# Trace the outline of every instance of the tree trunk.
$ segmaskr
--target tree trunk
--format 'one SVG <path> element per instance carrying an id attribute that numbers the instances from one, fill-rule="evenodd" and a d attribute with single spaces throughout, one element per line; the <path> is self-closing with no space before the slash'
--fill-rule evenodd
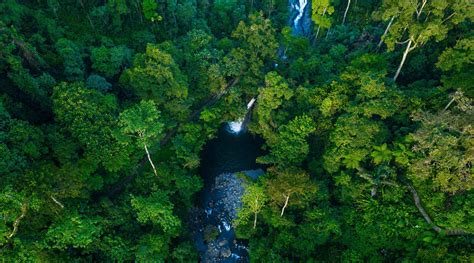
<path id="1" fill-rule="evenodd" d="M 427 0 L 422 0 L 422 4 L 420 10 L 418 10 L 420 11 L 416 10 L 417 16 L 417 20 L 418 20 L 426 3 L 427 3 Z"/>
<path id="2" fill-rule="evenodd" d="M 156 177 L 157 176 L 158 178 L 158 175 L 154 164 L 152 160 L 146 144 L 144 142 L 144 146 L 148 159 L 150 164 L 151 164 L 153 171 Z"/>
<path id="3" fill-rule="evenodd" d="M 453 97 L 448 104 L 447 104 L 443 110 L 444 111 L 446 111 L 455 100 L 455 97 Z"/>
<path id="4" fill-rule="evenodd" d="M 327 32 L 326 33 L 325 40 L 327 40 L 330 33 L 330 29 L 332 28 L 328 28 Z"/>
<path id="5" fill-rule="evenodd" d="M 319 24 L 318 27 L 316 35 L 315 40 L 317 39 L 320 31 L 321 26 Z M 326 6 L 323 11 L 322 17 L 323 15 L 323 18 L 327 10 Z"/>
<path id="6" fill-rule="evenodd" d="M 253 227 L 255 230 L 256 226 L 257 220 L 258 211 L 255 211 L 254 214 L 254 220 Z M 257 208 L 258 206 L 258 195 L 255 201 L 256 205 Z"/>
<path id="7" fill-rule="evenodd" d="M 446 235 L 451 236 L 464 235 L 468 235 L 472 233 L 467 233 L 462 230 L 457 229 L 451 230 L 444 230 L 438 226 L 434 224 L 430 217 L 424 208 L 421 203 L 421 201 L 415 189 L 410 184 L 406 184 L 408 188 L 412 194 L 415 205 L 424 218 L 426 222 L 430 225 L 435 232 L 439 233 L 443 231 L 445 231 Z"/>
<path id="8" fill-rule="evenodd" d="M 271 18 L 271 13 L 272 15 L 274 7 L 273 4 L 273 0 L 271 0 L 269 5 L 268 14 L 268 18 Z"/>
<path id="9" fill-rule="evenodd" d="M 315 40 L 317 39 L 320 31 L 320 27 L 319 25 L 316 33 Z"/>
<path id="10" fill-rule="evenodd" d="M 378 48 L 380 48 L 383 42 L 383 39 L 387 34 L 394 20 L 395 16 L 392 16 L 392 17 L 389 22 L 378 44 Z"/>
<path id="11" fill-rule="evenodd" d="M 258 213 L 255 212 L 254 215 L 254 219 L 253 228 L 255 229 L 256 228 L 257 218 Z"/>
<path id="12" fill-rule="evenodd" d="M 62 208 L 64 208 L 64 205 L 53 196 L 51 194 L 50 198 L 58 205 Z"/>
<path id="13" fill-rule="evenodd" d="M 343 22 L 342 20 L 342 25 L 344 25 L 346 19 L 347 13 L 349 9 L 351 2 L 351 0 L 348 0 L 346 9 L 344 13 Z"/>
<path id="14" fill-rule="evenodd" d="M 28 204 L 26 203 L 22 205 L 21 210 L 21 215 L 15 220 L 13 224 L 13 229 L 9 236 L 8 234 L 8 239 L 10 239 L 17 233 L 18 229 L 18 227 L 21 221 L 26 215 L 28 208 Z"/>
<path id="15" fill-rule="evenodd" d="M 410 39 L 408 42 L 407 46 L 403 54 L 403 56 L 399 66 L 394 77 L 393 76 L 393 80 L 395 83 L 399 75 L 404 64 L 408 54 L 412 49 L 411 44 L 412 44 L 412 40 Z"/>
<path id="16" fill-rule="evenodd" d="M 282 206 L 281 214 L 280 216 L 282 217 L 286 208 L 287 207 L 290 196 L 291 195 L 288 195 L 284 197 L 286 198 L 285 201 L 283 208 Z"/>

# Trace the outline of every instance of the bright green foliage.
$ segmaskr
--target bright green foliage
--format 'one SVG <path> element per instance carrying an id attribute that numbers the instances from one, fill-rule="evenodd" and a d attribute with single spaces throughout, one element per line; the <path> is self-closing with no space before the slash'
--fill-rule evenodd
<path id="1" fill-rule="evenodd" d="M 118 46 L 109 48 L 102 46 L 97 48 L 93 48 L 91 52 L 92 68 L 106 77 L 110 78 L 118 74 L 122 68 L 124 66 L 130 62 L 131 58 L 131 50 L 124 46 Z"/>
<path id="2" fill-rule="evenodd" d="M 259 79 L 262 79 L 261 69 L 267 61 L 272 59 L 275 57 L 278 45 L 275 38 L 275 31 L 271 24 L 270 20 L 264 18 L 262 13 L 255 13 L 257 14 L 250 15 L 248 24 L 242 21 L 239 24 L 232 34 L 233 38 L 237 39 L 238 43 L 238 48 L 233 49 L 230 55 L 233 61 L 232 64 L 237 66 L 237 68 L 233 69 L 234 74 L 239 75 L 245 73 L 246 77 L 242 81 L 248 85 L 253 85 L 257 84 Z"/>
<path id="3" fill-rule="evenodd" d="M 131 204 L 137 215 L 137 219 L 140 223 L 144 223 L 144 224 L 149 222 L 153 224 L 161 227 L 166 234 L 172 235 L 176 234 L 181 224 L 180 220 L 173 213 L 173 204 L 170 202 L 166 193 L 155 191 L 149 197 L 133 196 L 131 200 Z"/>
<path id="4" fill-rule="evenodd" d="M 311 17 L 313 21 L 316 25 L 315 28 L 318 29 L 328 29 L 331 27 L 332 21 L 331 16 L 334 12 L 335 10 L 333 5 L 332 4 L 333 0 L 312 0 L 312 15 Z"/>
<path id="5" fill-rule="evenodd" d="M 430 1 L 424 0 L 418 1 L 408 1 L 384 0 L 381 9 L 379 16 L 385 20 L 394 19 L 386 37 L 382 39 L 387 45 L 389 51 L 393 51 L 397 43 L 406 43 L 406 47 L 401 61 L 398 67 L 397 73 L 395 74 L 394 81 L 396 80 L 408 54 L 415 49 L 424 45 L 432 39 L 438 42 L 442 41 L 448 36 L 448 32 L 466 19 L 472 19 L 474 16 L 472 5 L 464 1 L 444 1 L 440 0 Z"/>
<path id="6" fill-rule="evenodd" d="M 474 70 L 472 66 L 474 62 L 474 37 L 459 40 L 453 48 L 448 48 L 440 55 L 436 66 L 445 72 L 442 78 L 442 81 L 445 87 L 455 89 L 461 89 L 467 96 L 473 97 Z"/>
<path id="7" fill-rule="evenodd" d="M 392 153 L 388 147 L 386 143 L 385 143 L 380 146 L 373 146 L 374 150 L 371 154 L 372 159 L 373 157 L 373 162 L 378 165 L 379 164 L 387 162 L 388 164 L 392 158 Z"/>
<path id="8" fill-rule="evenodd" d="M 335 124 L 335 129 L 331 134 L 329 139 L 331 143 L 330 148 L 324 153 L 324 166 L 327 171 L 332 173 L 336 172 L 343 167 L 350 169 L 356 169 L 361 167 L 361 163 L 364 162 L 371 152 L 372 150 L 370 146 L 379 144 L 385 140 L 387 133 L 386 128 L 381 122 L 349 115 L 341 115 Z"/>
<path id="9" fill-rule="evenodd" d="M 281 120 L 278 119 L 274 120 L 274 111 L 281 107 L 281 106 L 293 96 L 293 92 L 283 78 L 275 72 L 270 72 L 265 77 L 265 87 L 259 88 L 258 103 L 255 110 L 258 121 L 258 133 L 261 133 L 264 138 L 271 141 L 276 128 Z"/>
<path id="10" fill-rule="evenodd" d="M 285 206 L 291 207 L 305 205 L 305 200 L 306 200 L 316 194 L 317 186 L 312 182 L 309 176 L 306 172 L 294 167 L 290 167 L 283 170 L 273 169 L 271 171 L 271 177 L 265 181 L 267 194 L 274 204 L 276 205 L 281 209 Z"/>
<path id="11" fill-rule="evenodd" d="M 459 112 L 444 111 L 437 114 L 423 113 L 415 115 L 415 120 L 421 121 L 421 127 L 412 135 L 415 143 L 413 150 L 417 155 L 413 163 L 410 168 L 410 173 L 413 180 L 420 181 L 429 181 L 434 190 L 452 193 L 467 191 L 474 187 L 474 178 L 472 178 L 472 165 L 474 158 L 472 154 L 474 145 L 471 136 L 474 131 L 471 125 L 474 119 L 472 102 L 468 101 L 461 101 L 467 99 L 458 94 L 459 105 L 456 110 Z"/>
<path id="12" fill-rule="evenodd" d="M 127 144 L 135 140 L 139 148 L 145 147 L 145 145 L 153 145 L 161 138 L 164 126 L 160 121 L 160 113 L 157 109 L 155 103 L 152 101 L 141 101 L 140 103 L 122 112 L 119 117 L 119 124 L 120 133 L 116 134 L 116 137 L 122 142 Z"/>
<path id="13" fill-rule="evenodd" d="M 292 165 L 301 163 L 306 157 L 309 151 L 309 146 L 306 139 L 309 135 L 315 131 L 315 125 L 311 118 L 305 115 L 295 118 L 285 125 L 281 126 L 275 140 L 268 142 L 271 150 L 269 155 L 259 159 L 263 163 L 275 163 L 283 165 Z"/>
<path id="14" fill-rule="evenodd" d="M 157 105 L 162 106 L 168 111 L 177 114 L 186 110 L 184 103 L 188 95 L 188 90 L 185 76 L 181 72 L 171 55 L 161 50 L 156 46 L 151 44 L 147 46 L 145 54 L 137 54 L 134 60 L 134 66 L 126 71 L 122 77 L 131 87 L 134 92 L 143 99 L 155 101 Z"/>
<path id="15" fill-rule="evenodd" d="M 120 145 L 111 134 L 115 127 L 115 115 L 117 111 L 117 103 L 116 98 L 112 95 L 105 95 L 95 90 L 84 88 L 82 83 L 62 83 L 54 88 L 53 99 L 53 108 L 56 120 L 62 125 L 62 129 L 69 134 L 83 147 L 85 151 L 84 155 L 103 164 L 109 171 L 115 171 L 124 166 L 128 156 L 129 149 Z"/>
<path id="16" fill-rule="evenodd" d="M 419 1 L 406 1 L 384 0 L 382 6 L 382 12 L 381 16 L 384 20 L 388 20 L 395 15 L 395 19 L 389 31 L 389 35 L 384 40 L 390 50 L 393 50 L 397 41 L 402 40 L 406 31 L 409 39 L 413 41 L 415 46 L 421 46 L 431 39 L 438 41 L 444 40 L 449 30 L 454 26 L 462 22 L 468 17 L 472 16 L 472 9 L 467 2 L 449 1 L 427 1 L 423 0 Z"/>
<path id="17" fill-rule="evenodd" d="M 98 223 L 102 221 L 97 217 L 92 218 L 79 215 L 71 215 L 64 218 L 60 221 L 50 226 L 47 231 L 45 241 L 46 242 L 45 246 L 48 247 L 58 249 L 64 249 L 69 247 L 78 248 L 85 248 L 97 241 L 103 227 Z"/>
<path id="18" fill-rule="evenodd" d="M 158 3 L 154 0 L 143 0 L 142 3 L 143 9 L 143 13 L 146 19 L 148 19 L 152 21 L 153 22 L 162 20 L 162 16 L 161 16 L 157 13 Z"/>
<path id="19" fill-rule="evenodd" d="M 252 224 L 254 229 L 257 224 L 258 219 L 258 215 L 261 211 L 268 201 L 268 196 L 264 193 L 264 188 L 257 183 L 250 183 L 245 186 L 245 191 L 242 197 L 242 208 L 238 212 L 238 218 L 233 222 L 235 226 L 246 227 L 250 227 Z"/>

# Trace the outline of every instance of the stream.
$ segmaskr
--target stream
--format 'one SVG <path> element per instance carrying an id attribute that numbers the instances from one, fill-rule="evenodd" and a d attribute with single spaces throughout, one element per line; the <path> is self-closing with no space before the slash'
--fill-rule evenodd
<path id="1" fill-rule="evenodd" d="M 193 236 L 202 262 L 248 262 L 248 245 L 245 240 L 237 240 L 232 223 L 237 217 L 238 210 L 242 205 L 241 198 L 245 190 L 241 173 L 254 180 L 264 173 L 263 166 L 256 164 L 256 158 L 264 154 L 261 148 L 263 140 L 247 132 L 246 125 L 250 120 L 252 109 L 258 102 L 258 97 L 254 97 L 247 103 L 247 112 L 240 119 L 228 122 L 220 129 L 216 138 L 207 143 L 201 154 L 200 174 L 204 182 L 204 186 L 199 195 L 196 208 L 192 213 Z M 310 36 L 312 28 L 310 0 L 289 0 L 289 24 L 292 28 L 293 34 L 297 36 Z"/>
<path id="2" fill-rule="evenodd" d="M 200 172 L 204 182 L 204 187 L 200 193 L 196 215 L 194 216 L 196 229 L 194 230 L 195 242 L 201 257 L 201 262 L 248 262 L 247 244 L 243 241 L 236 239 L 234 230 L 231 222 L 236 218 L 238 209 L 242 206 L 240 199 L 244 191 L 243 181 L 236 172 L 243 172 L 252 178 L 256 178 L 263 173 L 262 167 L 255 162 L 256 158 L 264 153 L 260 148 L 264 141 L 242 130 L 236 131 L 232 123 L 227 123 L 219 131 L 217 138 L 209 142 L 203 150 Z"/>

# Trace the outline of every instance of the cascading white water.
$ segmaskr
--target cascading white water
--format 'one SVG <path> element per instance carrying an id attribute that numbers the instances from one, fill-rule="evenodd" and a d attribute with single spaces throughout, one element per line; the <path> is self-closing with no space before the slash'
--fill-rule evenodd
<path id="1" fill-rule="evenodd" d="M 244 127 L 243 126 L 245 118 L 246 114 L 247 115 L 253 106 L 256 100 L 255 96 L 254 98 L 251 99 L 247 105 L 247 111 L 244 116 L 243 118 L 241 118 L 237 121 L 232 121 L 227 123 L 228 127 L 228 129 L 231 133 L 236 134 L 240 133 L 242 131 Z"/>
<path id="2" fill-rule="evenodd" d="M 295 4 L 294 8 L 298 11 L 298 14 L 294 20 L 294 28 L 297 28 L 298 26 L 298 24 L 302 17 L 303 17 L 304 11 L 308 2 L 307 0 L 299 0 L 299 4 L 297 7 Z"/>
<path id="3" fill-rule="evenodd" d="M 241 120 L 237 121 L 234 121 L 228 122 L 228 127 L 231 133 L 237 134 L 241 132 L 242 128 L 243 121 Z"/>

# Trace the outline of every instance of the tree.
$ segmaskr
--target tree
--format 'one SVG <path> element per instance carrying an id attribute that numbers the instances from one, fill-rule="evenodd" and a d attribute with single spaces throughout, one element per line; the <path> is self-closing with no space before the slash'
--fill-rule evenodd
<path id="1" fill-rule="evenodd" d="M 98 90 L 104 92 L 108 91 L 112 86 L 109 82 L 106 81 L 106 79 L 98 75 L 93 74 L 88 77 L 86 81 L 86 86 L 89 88 Z"/>
<path id="2" fill-rule="evenodd" d="M 3 219 L 0 225 L 0 246 L 2 246 L 9 242 L 16 236 L 25 217 L 26 217 L 30 210 L 34 211 L 38 211 L 40 204 L 40 200 L 36 196 L 32 195 L 28 196 L 25 192 L 18 192 L 17 189 L 13 189 L 11 186 L 7 186 L 0 190 L 0 214 Z"/>
<path id="3" fill-rule="evenodd" d="M 393 79 L 394 83 L 399 75 L 409 53 L 417 48 L 422 46 L 430 40 L 434 38 L 438 42 L 446 38 L 449 30 L 463 21 L 467 18 L 472 18 L 473 14 L 472 9 L 467 2 L 459 1 L 429 1 L 425 0 L 417 1 L 406 1 L 384 0 L 382 6 L 382 19 L 387 20 L 396 17 L 391 25 L 387 37 L 383 39 L 390 51 L 394 49 L 396 43 L 407 44 L 401 60 Z"/>
<path id="4" fill-rule="evenodd" d="M 110 171 L 117 171 L 125 166 L 129 157 L 130 148 L 125 145 L 119 143 L 113 135 L 113 132 L 116 128 L 116 117 L 118 109 L 117 101 L 116 97 L 110 94 L 104 94 L 99 91 L 85 88 L 83 82 L 78 83 L 61 83 L 55 87 L 53 91 L 53 110 L 55 115 L 55 119 L 60 126 L 62 131 L 70 136 L 79 143 L 84 150 L 84 156 L 94 162 L 103 164 L 106 169 Z"/>
<path id="5" fill-rule="evenodd" d="M 138 223 L 139 222 L 144 224 L 150 222 L 155 225 L 160 226 L 161 228 L 167 235 L 172 236 L 176 235 L 178 233 L 181 223 L 180 219 L 173 214 L 173 209 L 174 205 L 169 200 L 168 196 L 165 192 L 159 191 L 154 191 L 151 195 L 147 197 L 139 196 L 132 196 L 131 202 L 132 208 L 136 211 Z"/>
<path id="6" fill-rule="evenodd" d="M 461 192 L 468 191 L 474 187 L 474 183 L 471 166 L 474 161 L 472 154 L 473 146 L 470 137 L 473 132 L 473 128 L 470 124 L 474 121 L 473 108 L 471 101 L 458 92 L 453 98 L 457 103 L 456 107 L 439 112 L 435 114 L 424 112 L 415 115 L 414 119 L 421 122 L 421 127 L 412 135 L 415 143 L 413 150 L 417 156 L 410 168 L 410 176 L 413 180 L 422 182 L 427 181 L 432 185 L 432 189 L 454 194 Z"/>
<path id="7" fill-rule="evenodd" d="M 121 27 L 123 22 L 122 20 L 122 16 L 128 14 L 130 10 L 127 4 L 127 1 L 123 0 L 107 0 L 106 3 L 112 17 L 113 25 L 116 27 L 114 28 L 117 32 Z"/>
<path id="8" fill-rule="evenodd" d="M 242 197 L 242 208 L 238 212 L 238 218 L 234 222 L 235 226 L 247 224 L 247 223 L 253 215 L 253 227 L 255 230 L 257 223 L 257 219 L 258 215 L 261 211 L 265 205 L 268 200 L 268 198 L 264 191 L 264 188 L 257 183 L 250 183 L 245 185 L 245 191 Z"/>
<path id="9" fill-rule="evenodd" d="M 72 213 L 59 221 L 51 225 L 48 229 L 45 238 L 45 247 L 63 250 L 69 247 L 76 248 L 84 248 L 98 241 L 99 237 L 103 232 L 103 226 L 100 224 L 101 220 L 99 217 L 90 217 L 74 213 Z"/>
<path id="10" fill-rule="evenodd" d="M 273 163 L 284 166 L 300 164 L 306 157 L 309 151 L 309 146 L 305 139 L 316 129 L 313 121 L 309 116 L 304 115 L 296 117 L 285 125 L 281 126 L 275 139 L 268 142 L 270 149 L 270 154 L 266 156 L 257 158 L 260 163 Z"/>
<path id="11" fill-rule="evenodd" d="M 153 22 L 158 22 L 162 20 L 163 18 L 157 13 L 158 3 L 154 0 L 143 0 L 142 7 L 143 5 L 143 13 L 146 19 L 148 19 L 152 21 Z"/>
<path id="12" fill-rule="evenodd" d="M 303 203 L 305 198 L 315 194 L 317 190 L 317 186 L 312 182 L 309 176 L 306 172 L 295 167 L 290 167 L 283 170 L 272 169 L 271 172 L 274 176 L 265 181 L 267 194 L 275 203 L 282 207 L 280 215 L 282 217 L 288 205 L 295 205 Z M 290 196 L 292 198 L 290 204 Z"/>
<path id="13" fill-rule="evenodd" d="M 324 1 L 317 0 L 313 0 L 311 8 L 312 12 L 312 16 L 311 17 L 313 21 L 317 26 L 317 30 L 316 32 L 315 39 L 317 39 L 319 35 L 321 28 L 324 30 L 324 29 L 328 30 L 331 26 L 332 22 L 330 17 L 334 12 L 335 10 L 333 5 L 332 7 L 332 0 L 322 0 Z"/>
<path id="14" fill-rule="evenodd" d="M 356 169 L 361 167 L 361 163 L 368 157 L 372 150 L 372 145 L 376 145 L 379 144 L 385 140 L 387 133 L 387 129 L 381 122 L 358 117 L 353 115 L 348 115 L 346 114 L 339 117 L 335 125 L 335 129 L 331 133 L 329 139 L 331 145 L 324 154 L 324 167 L 328 172 L 333 173 L 339 170 L 343 166 L 350 169 Z"/>
<path id="15" fill-rule="evenodd" d="M 232 33 L 232 37 L 236 39 L 238 43 L 238 47 L 233 49 L 230 54 L 230 58 L 234 61 L 233 64 L 238 64 L 240 68 L 237 72 L 239 72 L 238 75 L 245 73 L 245 76 L 243 80 L 243 85 L 253 85 L 258 84 L 258 80 L 262 78 L 261 70 L 265 64 L 275 57 L 278 46 L 275 36 L 275 31 L 269 19 L 264 19 L 262 12 L 249 15 L 249 24 L 241 21 L 237 27 Z"/>
<path id="16" fill-rule="evenodd" d="M 91 49 L 92 68 L 106 77 L 110 78 L 118 74 L 122 68 L 128 64 L 131 59 L 132 51 L 125 46 L 122 45 L 109 48 L 103 46 Z"/>
<path id="17" fill-rule="evenodd" d="M 160 113 L 156 108 L 154 101 L 141 101 L 140 103 L 122 112 L 119 117 L 119 126 L 120 132 L 116 136 L 119 140 L 126 144 L 128 144 L 132 142 L 137 144 L 139 148 L 144 147 L 149 162 L 152 167 L 155 176 L 158 176 L 155 166 L 151 158 L 148 146 L 156 144 L 160 139 L 162 135 L 164 125 L 160 121 Z"/>
<path id="18" fill-rule="evenodd" d="M 140 237 L 139 241 L 136 248 L 135 257 L 138 262 L 148 262 L 152 258 L 159 262 L 164 262 L 169 256 L 169 249 L 170 237 L 156 233 L 150 233 Z"/>
<path id="19" fill-rule="evenodd" d="M 157 105 L 166 109 L 165 113 L 169 112 L 176 116 L 184 117 L 187 110 L 187 105 L 188 89 L 185 75 L 182 74 L 178 66 L 171 55 L 166 52 L 159 49 L 157 45 L 147 44 L 146 53 L 136 55 L 133 64 L 134 66 L 123 73 L 120 80 L 125 84 L 130 86 L 135 93 L 141 98 L 147 100 L 153 100 Z"/>
<path id="20" fill-rule="evenodd" d="M 275 140 L 274 138 L 275 128 L 276 130 L 281 119 L 274 120 L 275 116 L 275 111 L 282 106 L 293 96 L 293 92 L 283 77 L 282 77 L 275 72 L 270 72 L 265 77 L 265 86 L 260 88 L 259 89 L 258 102 L 256 106 L 255 113 L 258 119 L 257 120 L 258 128 L 256 132 L 260 133 L 266 140 L 270 141 Z"/>
<path id="21" fill-rule="evenodd" d="M 446 88 L 455 89 L 459 89 L 470 98 L 474 97 L 474 92 L 472 88 L 474 70 L 472 66 L 471 66 L 474 60 L 474 37 L 468 37 L 470 38 L 461 39 L 452 47 L 447 48 L 439 57 L 436 66 L 444 72 L 442 79 L 443 84 Z"/>
<path id="22" fill-rule="evenodd" d="M 60 38 L 56 44 L 56 48 L 58 53 L 59 53 L 63 60 L 64 70 L 64 74 L 68 80 L 75 81 L 79 81 L 83 80 L 84 76 L 84 69 L 85 67 L 80 49 L 75 43 L 70 40 L 64 38 Z"/>

